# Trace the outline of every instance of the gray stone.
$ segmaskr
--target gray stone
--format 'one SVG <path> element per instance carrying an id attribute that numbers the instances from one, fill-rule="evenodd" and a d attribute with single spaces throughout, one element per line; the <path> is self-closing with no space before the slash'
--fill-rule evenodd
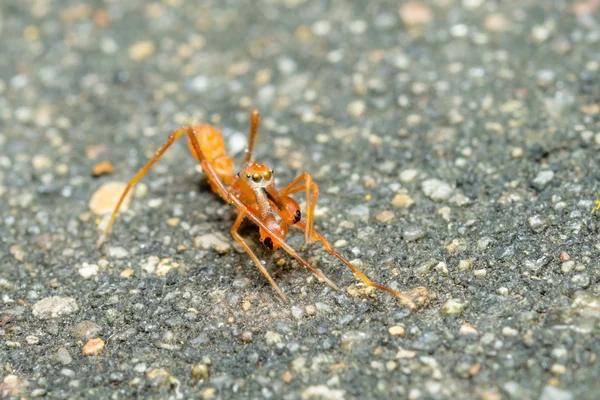
<path id="1" fill-rule="evenodd" d="M 34 316 L 39 319 L 44 319 L 57 318 L 69 315 L 79 311 L 79 306 L 74 298 L 68 297 L 51 296 L 43 299 L 33 305 L 32 310 Z"/>
<path id="2" fill-rule="evenodd" d="M 547 385 L 544 388 L 539 399 L 540 400 L 572 400 L 574 399 L 573 395 L 569 392 L 552 386 Z"/>
<path id="3" fill-rule="evenodd" d="M 440 202 L 448 200 L 452 194 L 453 190 L 451 186 L 447 183 L 437 179 L 429 179 L 422 182 L 421 188 L 424 194 L 432 200 L 436 202 Z"/>

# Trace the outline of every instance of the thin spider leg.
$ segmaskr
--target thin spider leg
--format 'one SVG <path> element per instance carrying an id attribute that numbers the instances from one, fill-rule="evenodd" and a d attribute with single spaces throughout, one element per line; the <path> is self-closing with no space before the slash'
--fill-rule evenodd
<path id="1" fill-rule="evenodd" d="M 292 188 L 288 188 L 284 193 L 284 190 L 283 189 L 278 192 L 279 195 L 284 196 L 282 195 L 287 195 L 299 192 L 305 189 L 305 184 L 304 182 L 300 182 L 302 183 L 298 184 Z"/>
<path id="2" fill-rule="evenodd" d="M 265 268 L 249 246 L 241 236 L 238 231 L 241 224 L 244 219 L 244 214 L 239 213 L 231 229 L 231 233 L 235 240 L 243 247 L 259 269 L 284 301 L 287 302 L 287 298 L 280 289 L 276 283 L 272 278 L 269 273 Z"/>
<path id="3" fill-rule="evenodd" d="M 101 246 L 109 232 L 115 220 L 119 210 L 125 198 L 130 190 L 148 171 L 158 160 L 164 153 L 182 134 L 186 132 L 186 128 L 181 128 L 170 134 L 167 140 L 148 163 L 142 168 L 140 170 L 130 181 L 123 192 L 112 214 L 110 219 L 96 245 L 96 249 Z"/>
<path id="4" fill-rule="evenodd" d="M 334 289 L 340 289 L 321 272 L 317 270 L 295 252 L 296 251 L 274 232 L 250 209 L 237 197 L 231 194 L 220 179 L 211 163 L 207 161 L 191 128 L 188 128 L 188 136 L 193 147 L 200 160 L 201 166 L 208 179 L 213 182 L 218 194 L 227 202 L 234 205 L 242 214 L 253 222 L 267 233 L 279 247 L 283 249 L 304 266 Z"/>
<path id="5" fill-rule="evenodd" d="M 254 144 L 257 136 L 260 123 L 260 115 L 259 110 L 255 108 L 251 112 L 251 122 L 249 134 L 248 146 L 246 150 L 244 162 L 247 163 L 251 161 Z"/>
<path id="6" fill-rule="evenodd" d="M 286 186 L 281 189 L 280 189 L 278 193 L 282 196 L 283 196 L 298 192 L 304 189 L 305 188 L 305 184 L 304 182 L 306 178 L 305 176 L 306 172 L 299 175 L 291 181 Z"/>
<path id="7" fill-rule="evenodd" d="M 311 243 L 314 239 L 312 234 L 314 230 L 314 215 L 319 193 L 318 185 L 312 180 L 312 177 L 309 173 L 305 172 L 293 180 L 285 187 L 278 192 L 279 196 L 284 196 L 302 191 L 306 191 L 306 223 L 307 229 L 305 229 L 305 239 L 306 243 Z"/>
<path id="8" fill-rule="evenodd" d="M 409 307 L 411 309 L 415 311 L 416 307 L 411 296 L 407 293 L 397 291 L 385 286 L 372 281 L 362 272 L 339 253 L 336 251 L 328 240 L 317 232 L 313 231 L 312 235 L 315 240 L 322 242 L 326 250 L 345 264 L 349 268 L 368 286 L 389 292 L 398 298 L 401 303 Z M 306 224 L 301 221 L 294 225 L 295 227 L 306 232 Z"/>

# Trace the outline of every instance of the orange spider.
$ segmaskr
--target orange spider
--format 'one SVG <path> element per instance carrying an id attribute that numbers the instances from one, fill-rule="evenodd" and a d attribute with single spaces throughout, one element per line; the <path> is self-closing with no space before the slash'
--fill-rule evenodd
<path id="1" fill-rule="evenodd" d="M 131 179 L 120 198 L 103 233 L 98 242 L 98 247 L 102 244 L 112 225 L 123 201 L 129 191 L 164 153 L 181 135 L 186 134 L 191 153 L 199 161 L 213 191 L 220 195 L 222 199 L 236 207 L 238 211 L 238 215 L 231 229 L 232 236 L 245 250 L 283 300 L 288 300 L 244 239 L 237 232 L 244 218 L 248 218 L 259 227 L 261 242 L 272 251 L 282 248 L 313 273 L 332 287 L 338 289 L 335 284 L 296 253 L 286 242 L 289 225 L 304 231 L 306 242 L 318 241 L 322 242 L 326 250 L 340 260 L 358 276 L 367 286 L 386 291 L 396 296 L 403 305 L 416 309 L 413 297 L 422 297 L 428 291 L 421 287 L 413 289 L 410 294 L 397 291 L 372 281 L 357 268 L 334 249 L 328 240 L 313 229 L 314 216 L 319 190 L 309 173 L 304 172 L 281 190 L 276 190 L 274 182 L 274 171 L 266 165 L 252 161 L 252 153 L 260 122 L 259 110 L 255 109 L 251 113 L 251 122 L 248 147 L 245 153 L 244 163 L 240 173 L 234 174 L 234 159 L 226 153 L 224 141 L 219 130 L 209 125 L 203 125 L 192 127 L 182 127 L 171 134 L 165 143 L 150 161 Z M 299 205 L 290 195 L 305 190 L 306 198 L 306 222 L 301 221 L 301 213 Z"/>

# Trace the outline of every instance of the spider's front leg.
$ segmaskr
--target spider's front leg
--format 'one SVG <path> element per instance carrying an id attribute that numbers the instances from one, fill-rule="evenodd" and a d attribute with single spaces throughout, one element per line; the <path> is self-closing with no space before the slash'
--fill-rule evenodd
<path id="1" fill-rule="evenodd" d="M 293 180 L 285 187 L 281 189 L 278 193 L 281 198 L 297 192 L 305 191 L 306 195 L 306 219 L 305 240 L 307 244 L 311 243 L 315 241 L 313 234 L 314 219 L 315 209 L 319 194 L 319 189 L 317 184 L 313 181 L 312 177 L 309 173 L 304 172 Z"/>
<path id="2" fill-rule="evenodd" d="M 171 145 L 180 137 L 184 134 L 191 130 L 189 127 L 182 127 L 169 135 L 167 140 L 157 152 L 137 174 L 130 180 L 122 194 L 111 215 L 110 219 L 96 244 L 96 248 L 99 248 L 103 243 L 109 233 L 118 213 L 119 210 L 124 200 L 128 193 L 135 185 L 150 169 L 162 156 Z"/>
<path id="3" fill-rule="evenodd" d="M 337 251 L 326 238 L 314 230 L 312 234 L 314 240 L 322 242 L 326 250 L 341 261 L 358 276 L 358 277 L 366 286 L 385 291 L 394 295 L 402 305 L 408 306 L 411 310 L 416 310 L 417 306 L 415 300 L 419 303 L 426 303 L 431 294 L 425 287 L 418 287 L 413 289 L 409 292 L 401 292 L 390 288 L 384 285 L 374 282 L 365 274 Z M 295 227 L 306 232 L 308 227 L 302 222 L 298 222 Z"/>

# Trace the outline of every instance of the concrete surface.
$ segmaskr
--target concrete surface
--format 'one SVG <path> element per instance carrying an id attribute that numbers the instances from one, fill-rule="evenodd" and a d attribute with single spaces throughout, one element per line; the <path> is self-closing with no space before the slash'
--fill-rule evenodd
<path id="1" fill-rule="evenodd" d="M 445 0 L 418 2 L 342 0 L 183 1 L 91 1 L 5 0 L 0 5 L 0 393 L 7 398 L 153 398 L 348 399 L 381 398 L 438 399 L 595 399 L 600 388 L 600 264 L 599 217 L 590 213 L 599 191 L 600 105 L 600 26 L 598 2 Z M 90 212 L 88 201 L 102 183 L 128 181 L 178 125 L 201 120 L 221 127 L 229 145 L 239 155 L 245 144 L 250 107 L 260 108 L 264 118 L 256 158 L 273 166 L 281 186 L 305 169 L 313 174 L 321 189 L 316 227 L 375 280 L 403 290 L 425 285 L 436 297 L 414 314 L 383 292 L 369 295 L 348 270 L 316 245 L 305 246 L 301 234 L 288 241 L 343 289 L 333 292 L 281 251 L 271 254 L 260 244 L 251 225 L 244 229 L 291 302 L 285 305 L 228 234 L 236 213 L 211 192 L 183 143 L 170 150 L 136 190 L 128 211 L 121 215 L 109 240 L 99 251 L 94 248 L 101 219 Z M 94 178 L 91 170 L 104 159 L 113 163 L 115 173 Z"/>

